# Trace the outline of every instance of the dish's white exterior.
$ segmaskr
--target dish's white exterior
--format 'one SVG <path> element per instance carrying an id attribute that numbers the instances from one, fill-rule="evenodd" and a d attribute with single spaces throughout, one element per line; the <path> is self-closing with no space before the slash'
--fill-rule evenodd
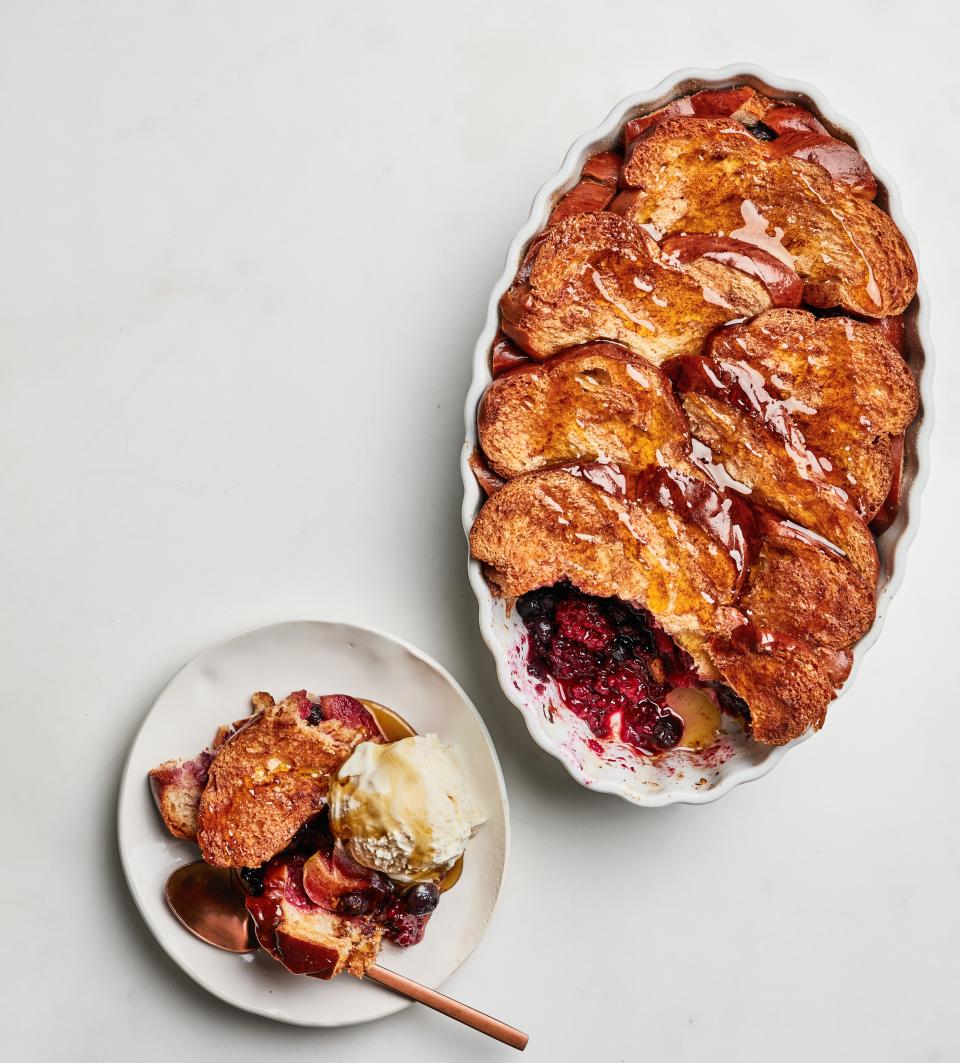
<path id="1" fill-rule="evenodd" d="M 408 1006 L 410 1001 L 379 986 L 344 975 L 327 983 L 292 975 L 263 953 L 240 956 L 215 950 L 186 932 L 167 908 L 163 896 L 164 881 L 175 867 L 198 858 L 196 845 L 166 835 L 147 786 L 147 770 L 165 760 L 193 754 L 210 741 L 218 724 L 241 715 L 253 690 L 264 689 L 278 694 L 305 687 L 321 692 L 348 691 L 394 708 L 421 733 L 436 732 L 455 749 L 475 798 L 488 818 L 470 845 L 460 882 L 443 900 L 422 943 L 406 951 L 387 944 L 380 957 L 384 965 L 435 988 L 467 958 L 480 941 L 499 898 L 509 847 L 509 817 L 505 788 L 497 756 L 482 718 L 458 684 L 440 665 L 404 641 L 367 628 L 322 621 L 293 621 L 265 626 L 231 637 L 204 650 L 173 677 L 151 707 L 130 749 L 119 791 L 118 834 L 121 860 L 129 888 L 146 923 L 168 955 L 200 985 L 233 1006 L 291 1024 L 325 1027 L 368 1021 L 390 1015 Z"/>
<path id="2" fill-rule="evenodd" d="M 492 596 L 477 562 L 468 556 L 469 579 L 478 599 L 481 634 L 495 658 L 499 682 L 506 696 L 521 710 L 534 741 L 561 761 L 581 784 L 647 807 L 679 802 L 701 804 L 715 800 L 737 785 L 769 773 L 786 751 L 810 735 L 780 748 L 733 740 L 737 748 L 727 761 L 706 770 L 693 761 L 686 771 L 666 761 L 668 772 L 622 750 L 611 757 L 593 755 L 575 733 L 579 721 L 568 712 L 551 721 L 543 709 L 549 698 L 537 693 L 526 679 L 518 649 L 521 630 L 518 620 L 506 616 L 503 603 Z M 466 437 L 461 459 L 464 494 L 462 517 L 467 534 L 484 499 L 467 462 L 477 443 L 476 412 L 482 394 L 492 378 L 487 357 L 499 324 L 499 300 L 513 279 L 529 240 L 542 229 L 557 198 L 576 183 L 586 157 L 613 145 L 624 123 L 634 115 L 648 112 L 677 96 L 702 89 L 748 83 L 769 95 L 810 104 L 836 135 L 855 144 L 873 169 L 880 186 L 879 200 L 903 232 L 916 255 L 916 242 L 902 214 L 900 196 L 891 178 L 875 161 L 865 137 L 852 123 L 837 114 L 818 90 L 804 82 L 783 78 L 753 64 L 735 64 L 716 70 L 688 68 L 677 71 L 648 91 L 627 97 L 615 106 L 600 125 L 573 142 L 560 169 L 536 193 L 529 217 L 509 246 L 504 271 L 491 293 L 485 326 L 475 347 L 473 380 L 465 403 Z M 933 347 L 929 330 L 929 315 L 922 270 L 917 296 L 907 315 L 907 359 L 919 383 L 922 407 L 906 439 L 903 502 L 895 523 L 879 538 L 880 570 L 876 621 L 857 646 L 853 671 L 844 688 L 853 682 L 859 660 L 880 634 L 889 605 L 904 576 L 906 555 L 918 525 L 920 495 L 927 477 L 932 416 Z"/>

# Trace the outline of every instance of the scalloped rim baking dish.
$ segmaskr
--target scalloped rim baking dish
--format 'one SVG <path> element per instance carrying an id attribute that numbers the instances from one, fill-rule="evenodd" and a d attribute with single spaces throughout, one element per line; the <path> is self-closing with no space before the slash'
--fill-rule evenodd
<path id="1" fill-rule="evenodd" d="M 742 736 L 732 726 L 721 742 L 720 755 L 671 754 L 652 760 L 612 744 L 600 755 L 590 749 L 585 724 L 566 709 L 558 708 L 549 688 L 542 694 L 526 673 L 523 626 L 489 590 L 478 563 L 467 555 L 469 579 L 479 602 L 480 631 L 495 660 L 499 682 L 506 696 L 521 711 L 534 741 L 564 764 L 576 780 L 588 788 L 617 795 L 634 804 L 653 807 L 673 803 L 703 804 L 717 799 L 739 784 L 757 779 L 771 771 L 788 749 L 805 740 L 809 733 L 783 747 L 765 747 Z M 651 89 L 622 99 L 598 126 L 573 142 L 560 168 L 537 192 L 527 219 L 509 246 L 505 267 L 490 296 L 485 326 L 475 346 L 473 379 L 465 403 L 466 436 L 461 461 L 464 495 L 461 518 L 467 534 L 484 499 L 467 461 L 477 444 L 476 414 L 481 395 L 492 379 L 488 354 L 499 325 L 498 302 L 515 275 L 529 240 L 543 228 L 556 200 L 577 182 L 586 157 L 613 146 L 626 120 L 656 108 L 678 96 L 704 89 L 747 84 L 772 97 L 798 102 L 812 109 L 837 137 L 855 145 L 872 167 L 879 183 L 878 204 L 890 214 L 917 255 L 916 241 L 903 216 L 899 193 L 886 171 L 877 165 L 866 139 L 855 125 L 837 114 L 819 90 L 803 82 L 781 77 L 753 64 L 735 64 L 716 70 L 686 68 L 673 73 Z M 922 408 L 906 435 L 903 502 L 895 523 L 878 539 L 880 570 L 876 619 L 869 633 L 855 646 L 854 668 L 843 689 L 853 683 L 861 657 L 878 639 L 889 605 L 903 578 L 907 552 L 917 530 L 920 496 L 928 473 L 932 410 L 933 347 L 930 336 L 928 302 L 921 269 L 917 295 L 906 314 L 906 359 L 918 381 Z"/>

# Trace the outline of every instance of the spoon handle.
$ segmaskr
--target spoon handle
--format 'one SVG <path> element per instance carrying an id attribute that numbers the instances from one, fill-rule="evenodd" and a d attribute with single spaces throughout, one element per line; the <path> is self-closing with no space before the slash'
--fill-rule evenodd
<path id="1" fill-rule="evenodd" d="M 366 971 L 366 976 L 384 986 L 461 1022 L 484 1034 L 521 1051 L 526 1047 L 529 1038 L 526 1034 L 490 1016 L 401 975 L 374 964 Z"/>

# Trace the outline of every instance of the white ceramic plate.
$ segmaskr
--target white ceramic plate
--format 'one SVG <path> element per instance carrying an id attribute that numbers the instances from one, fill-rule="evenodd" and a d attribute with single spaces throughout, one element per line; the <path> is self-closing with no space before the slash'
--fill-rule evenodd
<path id="1" fill-rule="evenodd" d="M 648 807 L 680 802 L 701 804 L 717 799 L 737 785 L 767 774 L 788 750 L 807 735 L 784 747 L 763 746 L 748 739 L 734 724 L 708 756 L 676 753 L 654 759 L 640 757 L 628 747 L 609 744 L 600 755 L 587 745 L 591 735 L 584 722 L 563 707 L 552 684 L 544 691 L 526 672 L 525 630 L 518 617 L 506 613 L 503 602 L 492 595 L 476 560 L 468 559 L 469 578 L 478 599 L 481 632 L 495 659 L 499 682 L 506 696 L 519 708 L 536 743 L 560 760 L 580 784 Z M 473 380 L 465 403 L 466 437 L 461 463 L 464 491 L 462 519 L 468 533 L 484 498 L 467 462 L 477 444 L 476 413 L 480 398 L 490 382 L 489 352 L 499 325 L 499 300 L 511 283 L 530 239 L 543 228 L 555 202 L 578 181 L 586 157 L 614 146 L 626 121 L 661 106 L 673 98 L 704 89 L 749 84 L 769 96 L 801 103 L 817 114 L 837 137 L 855 145 L 872 167 L 879 184 L 878 204 L 891 215 L 916 253 L 916 243 L 905 221 L 895 184 L 876 162 L 864 136 L 851 123 L 837 114 L 819 91 L 805 83 L 780 77 L 755 65 L 739 64 L 718 70 L 686 69 L 676 72 L 651 89 L 620 101 L 600 125 L 578 139 L 570 148 L 559 171 L 538 190 L 528 218 L 510 245 L 503 273 L 491 293 L 485 327 L 475 347 Z M 933 346 L 929 335 L 927 302 L 921 262 L 919 291 L 906 315 L 906 358 L 920 386 L 922 410 L 906 435 L 903 505 L 895 522 L 878 540 L 880 567 L 877 614 L 873 628 L 855 648 L 854 669 L 844 688 L 853 682 L 858 661 L 877 638 L 891 600 L 903 577 L 907 550 L 916 532 L 920 493 L 926 478 L 932 417 Z"/>
<path id="2" fill-rule="evenodd" d="M 400 639 L 365 628 L 319 621 L 293 621 L 259 628 L 230 638 L 203 651 L 176 674 L 151 707 L 130 751 L 120 789 L 118 828 L 121 859 L 130 890 L 148 926 L 171 958 L 205 989 L 239 1008 L 289 1023 L 312 1026 L 334 1026 L 368 1021 L 396 1013 L 410 1002 L 372 983 L 343 975 L 329 982 L 294 976 L 263 953 L 240 956 L 215 950 L 186 932 L 166 907 L 162 888 L 171 870 L 200 856 L 196 845 L 171 838 L 163 827 L 147 783 L 147 770 L 168 759 L 192 756 L 210 742 L 218 725 L 245 715 L 252 692 L 265 689 L 278 698 L 304 687 L 316 693 L 348 693 L 392 707 L 420 733 L 435 732 L 456 750 L 473 793 L 488 817 L 468 849 L 460 882 L 444 896 L 420 944 L 405 950 L 386 943 L 380 954 L 381 964 L 435 988 L 469 956 L 481 939 L 498 899 L 509 846 L 508 806 L 500 765 L 483 721 L 461 688 L 442 667 Z"/>

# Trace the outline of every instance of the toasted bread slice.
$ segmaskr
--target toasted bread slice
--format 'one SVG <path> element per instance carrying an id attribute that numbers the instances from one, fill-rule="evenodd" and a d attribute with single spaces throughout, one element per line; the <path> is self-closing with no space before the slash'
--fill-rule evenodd
<path id="1" fill-rule="evenodd" d="M 324 718 L 311 723 L 314 703 L 300 690 L 275 706 L 267 707 L 222 746 L 208 768 L 208 781 L 200 800 L 197 837 L 204 860 L 219 867 L 258 867 L 285 848 L 301 826 L 323 808 L 331 777 L 360 742 L 383 739 L 372 718 L 357 701 L 361 724 L 341 718 Z"/>
<path id="2" fill-rule="evenodd" d="M 304 854 L 277 856 L 265 870 L 263 893 L 247 896 L 245 903 L 254 921 L 258 940 L 264 949 L 293 973 L 310 975 L 327 980 L 344 971 L 361 978 L 376 960 L 383 930 L 371 920 L 359 917 L 353 918 L 332 912 L 311 902 L 303 888 Z"/>
<path id="3" fill-rule="evenodd" d="M 619 172 L 624 156 L 618 151 L 606 151 L 590 157 L 582 169 L 581 180 L 558 201 L 551 214 L 547 224 L 552 225 L 566 217 L 581 213 L 604 210 L 616 194 L 618 185 Z"/>
<path id="4" fill-rule="evenodd" d="M 490 582 L 510 597 L 567 579 L 585 593 L 604 597 L 615 596 L 647 609 L 662 628 L 692 657 L 703 679 L 727 681 L 753 711 L 755 701 L 772 720 L 777 691 L 765 686 L 771 675 L 769 645 L 804 642 L 807 664 L 831 662 L 866 631 L 874 616 L 873 589 L 839 553 L 762 510 L 753 511 L 740 501 L 685 473 L 663 469 L 638 475 L 612 465 L 558 467 L 512 479 L 484 505 L 471 532 L 471 552 L 484 563 Z M 821 721 L 835 690 L 833 669 L 806 680 L 790 727 L 784 720 L 769 730 L 780 742 L 799 735 L 813 721 Z M 762 631 L 750 656 L 736 632 L 748 627 Z"/>
<path id="5" fill-rule="evenodd" d="M 668 118 L 690 116 L 732 118 L 750 127 L 761 120 L 773 101 L 747 85 L 718 90 L 705 90 L 672 100 L 664 106 L 630 120 L 624 128 L 624 143 L 628 147 L 651 127 Z"/>
<path id="6" fill-rule="evenodd" d="M 779 636 L 831 649 L 849 648 L 867 632 L 875 616 L 874 585 L 857 575 L 847 560 L 834 550 L 815 539 L 802 529 L 777 519 L 765 510 L 756 510 L 755 516 L 760 544 L 751 562 L 747 579 L 736 605 L 750 623 L 761 630 L 776 632 Z"/>
<path id="7" fill-rule="evenodd" d="M 172 836 L 196 842 L 198 809 L 201 794 L 206 785 L 209 766 L 221 745 L 250 721 L 248 717 L 219 727 L 212 744 L 190 760 L 170 760 L 151 770 L 148 775 L 152 793 L 165 825 Z M 258 692 L 251 699 L 254 711 L 260 711 L 268 702 L 272 706 L 273 700 L 269 694 Z"/>
<path id="8" fill-rule="evenodd" d="M 841 487 L 860 514 L 869 522 L 889 494 L 894 471 L 892 444 L 917 414 L 919 399 L 915 380 L 901 357 L 874 326 L 840 317 L 818 319 L 804 310 L 776 309 L 760 315 L 753 321 L 719 331 L 710 343 L 709 356 L 718 361 L 748 364 L 759 376 L 758 388 L 773 396 L 799 429 L 810 448 L 820 455 L 824 477 Z"/>
<path id="9" fill-rule="evenodd" d="M 724 263 L 701 258 L 687 264 L 661 254 L 655 242 L 637 225 L 608 211 L 570 216 L 550 228 L 532 246 L 512 286 L 501 300 L 502 330 L 533 358 L 545 359 L 569 347 L 600 339 L 616 341 L 655 364 L 679 353 L 698 350 L 711 330 L 732 319 L 753 316 L 774 304 L 762 281 Z"/>
<path id="10" fill-rule="evenodd" d="M 176 838 L 195 841 L 197 836 L 197 819 L 200 797 L 207 782 L 207 774 L 214 757 L 214 749 L 207 748 L 190 760 L 170 760 L 151 770 L 148 775 L 151 790 L 164 823 L 169 833 Z"/>
<path id="11" fill-rule="evenodd" d="M 804 301 L 816 307 L 839 307 L 875 319 L 903 312 L 916 291 L 917 270 L 908 245 L 889 216 L 861 196 L 851 194 L 818 163 L 782 153 L 776 142 L 759 141 L 737 122 L 727 118 L 675 117 L 661 120 L 632 143 L 621 172 L 621 184 L 625 189 L 610 206 L 637 224 L 648 225 L 661 234 L 693 233 L 723 236 L 754 243 L 790 264 L 804 281 Z"/>
<path id="12" fill-rule="evenodd" d="M 642 476 L 614 465 L 589 464 L 558 467 L 513 478 L 484 504 L 470 532 L 472 554 L 485 564 L 487 577 L 505 595 L 512 597 L 567 579 L 585 593 L 606 597 L 613 595 L 648 608 L 664 629 L 691 655 L 705 676 L 717 677 L 703 646 L 705 634 L 716 628 L 716 606 L 734 604 L 751 530 L 728 519 L 728 549 L 718 549 L 716 538 L 680 499 L 678 506 L 660 504 L 659 493 L 671 502 L 682 474 L 671 482 L 661 469 L 654 477 Z M 707 484 L 690 476 L 691 493 Z"/>
<path id="13" fill-rule="evenodd" d="M 494 470 L 505 479 L 561 462 L 606 460 L 637 469 L 656 464 L 681 467 L 691 451 L 687 425 L 664 373 L 616 345 L 600 342 L 572 350 L 541 363 L 532 363 L 502 375 L 489 387 L 481 402 L 478 417 L 480 443 Z M 738 409 L 723 389 L 720 367 L 693 355 L 665 362 L 664 367 L 683 390 L 690 391 L 706 382 L 726 401 L 694 393 L 683 395 L 684 410 L 696 437 L 695 459 L 722 487 L 733 486 L 749 497 L 823 536 L 843 550 L 858 571 L 872 584 L 877 576 L 875 540 L 841 493 L 817 474 L 818 458 L 809 454 L 797 432 L 776 434 L 765 422 Z M 779 410 L 780 422 L 790 416 Z"/>
<path id="14" fill-rule="evenodd" d="M 492 469 L 504 479 L 562 462 L 605 459 L 640 469 L 652 464 L 674 465 L 689 452 L 689 440 L 685 420 L 673 396 L 670 383 L 656 367 L 614 344 L 599 341 L 540 362 L 527 363 L 498 377 L 485 392 L 478 411 L 478 432 L 481 445 Z"/>
<path id="15" fill-rule="evenodd" d="M 725 681 L 749 706 L 751 732 L 757 740 L 767 744 L 780 745 L 799 737 L 811 727 L 818 729 L 823 725 L 829 704 L 850 671 L 852 660 L 848 651 L 813 646 L 801 640 L 792 640 L 745 626 L 734 639 L 716 639 L 711 641 L 710 652 Z"/>
<path id="16" fill-rule="evenodd" d="M 729 89 L 708 90 L 676 99 L 659 109 L 631 120 L 624 129 L 624 142 L 628 146 L 651 127 L 668 118 L 689 116 L 729 118 L 741 123 L 758 139 L 772 142 L 770 152 L 777 155 L 792 155 L 818 164 L 828 173 L 833 181 L 854 195 L 873 200 L 877 191 L 876 180 L 866 161 L 854 147 L 832 136 L 812 113 L 797 105 L 786 105 L 764 96 L 746 85 Z"/>
<path id="17" fill-rule="evenodd" d="M 785 440 L 756 419 L 733 406 L 706 395 L 689 393 L 682 396 L 682 407 L 690 426 L 694 459 L 722 486 L 741 491 L 753 505 L 757 503 L 819 535 L 842 550 L 856 571 L 871 585 L 875 584 L 878 572 L 878 558 L 874 539 L 861 517 L 835 488 L 811 471 L 802 454 L 798 454 Z"/>
<path id="18" fill-rule="evenodd" d="M 751 502 L 758 503 L 818 534 L 843 550 L 855 569 L 872 584 L 876 582 L 878 562 L 874 539 L 842 489 L 829 482 L 823 471 L 824 459 L 812 451 L 788 411 L 790 404 L 767 393 L 763 378 L 746 363 L 721 361 L 686 355 L 665 364 L 664 369 L 681 394 L 681 403 L 693 436 L 693 458 L 721 485 L 747 494 Z"/>
<path id="19" fill-rule="evenodd" d="M 726 237 L 695 235 L 668 236 L 660 245 L 661 251 L 669 259 L 689 267 L 694 266 L 702 269 L 704 261 L 713 262 L 736 269 L 759 280 L 765 286 L 774 307 L 798 307 L 802 302 L 803 282 L 792 268 L 774 255 L 751 243 Z"/>

